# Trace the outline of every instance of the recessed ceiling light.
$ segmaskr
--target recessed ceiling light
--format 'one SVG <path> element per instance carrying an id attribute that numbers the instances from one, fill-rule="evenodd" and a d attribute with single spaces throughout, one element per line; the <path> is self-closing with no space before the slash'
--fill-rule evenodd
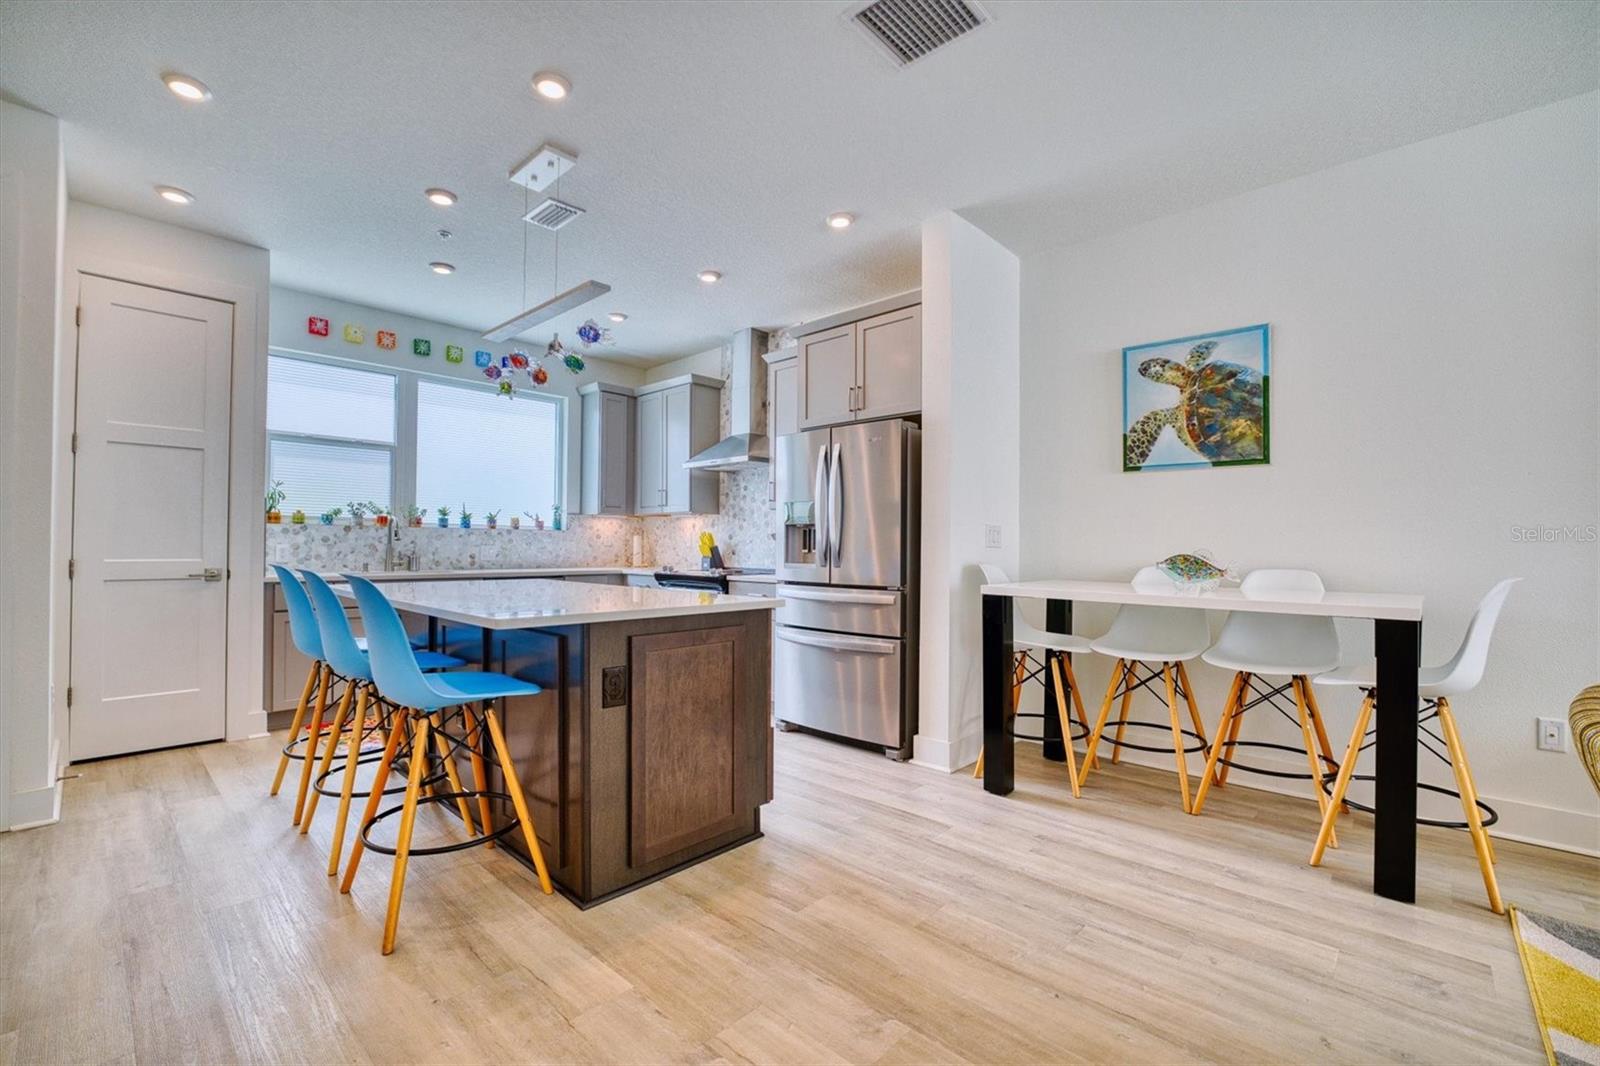
<path id="1" fill-rule="evenodd" d="M 453 273 L 456 269 L 453 264 L 440 261 L 436 261 L 429 264 L 430 269 L 434 272 L 441 275 L 447 275 Z"/>
<path id="2" fill-rule="evenodd" d="M 429 201 L 438 206 L 451 206 L 457 202 L 457 195 L 447 189 L 435 187 L 425 190 L 425 195 Z"/>
<path id="3" fill-rule="evenodd" d="M 196 79 L 186 75 L 174 72 L 167 72 L 162 75 L 162 81 L 173 94 L 187 101 L 198 102 L 210 100 L 213 95 L 205 84 Z"/>
<path id="4" fill-rule="evenodd" d="M 194 202 L 194 196 L 185 190 L 170 186 L 156 186 L 156 191 L 161 198 L 171 203 L 182 205 L 187 205 Z"/>
<path id="5" fill-rule="evenodd" d="M 846 212 L 837 212 L 827 216 L 826 222 L 829 227 L 836 229 L 843 229 L 847 228 L 855 221 L 855 217 L 852 213 Z"/>
<path id="6" fill-rule="evenodd" d="M 717 282 L 722 278 L 722 274 L 715 270 L 708 270 L 699 271 L 698 277 L 701 282 L 707 284 L 713 284 Z"/>
<path id="7" fill-rule="evenodd" d="M 558 100 L 565 98 L 571 90 L 571 83 L 565 76 L 553 71 L 543 71 L 534 75 L 532 79 L 532 86 L 535 92 L 547 99 Z"/>
<path id="8" fill-rule="evenodd" d="M 616 311 L 608 313 L 608 318 L 615 323 L 621 323 L 627 320 L 628 315 L 624 313 Z"/>

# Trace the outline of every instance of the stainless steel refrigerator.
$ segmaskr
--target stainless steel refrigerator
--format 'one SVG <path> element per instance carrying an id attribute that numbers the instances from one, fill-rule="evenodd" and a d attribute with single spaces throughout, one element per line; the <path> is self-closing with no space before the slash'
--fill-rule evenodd
<path id="1" fill-rule="evenodd" d="M 920 428 L 907 420 L 891 419 L 808 431 L 778 438 L 774 457 L 778 524 L 777 594 L 785 603 L 775 614 L 773 661 L 775 715 L 781 727 L 801 727 L 882 747 L 891 757 L 908 758 L 917 724 L 917 584 L 920 499 Z"/>

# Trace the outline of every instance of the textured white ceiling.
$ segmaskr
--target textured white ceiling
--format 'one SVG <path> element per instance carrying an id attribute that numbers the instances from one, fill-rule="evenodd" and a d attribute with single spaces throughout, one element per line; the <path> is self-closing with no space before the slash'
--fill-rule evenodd
<path id="1" fill-rule="evenodd" d="M 842 19 L 847 3 L 181 3 L 5 2 L 0 5 L 0 94 L 63 118 L 71 195 L 269 247 L 274 283 L 481 329 L 552 293 L 552 234 L 531 232 L 527 300 L 523 295 L 522 193 L 504 175 L 546 138 L 579 154 L 561 194 L 591 212 L 561 232 L 559 288 L 593 276 L 615 287 L 607 298 L 554 324 L 567 335 L 590 313 L 626 310 L 615 355 L 651 362 L 713 346 L 738 326 L 789 324 L 917 286 L 920 219 L 952 206 L 1021 253 L 1123 226 L 1595 88 L 1598 8 L 1594 2 L 1141 4 L 986 2 L 996 22 L 912 67 L 896 71 Z M 207 106 L 182 106 L 156 78 L 166 68 L 205 80 L 217 96 Z M 553 106 L 529 92 L 529 75 L 549 66 L 572 78 L 573 96 Z M 153 197 L 158 182 L 189 188 L 198 202 L 176 210 Z M 461 203 L 439 211 L 421 197 L 432 184 L 456 190 Z M 854 210 L 861 221 L 843 234 L 826 230 L 824 215 Z M 445 279 L 425 269 L 440 257 L 460 267 Z M 715 288 L 694 279 L 706 266 L 726 274 Z"/>

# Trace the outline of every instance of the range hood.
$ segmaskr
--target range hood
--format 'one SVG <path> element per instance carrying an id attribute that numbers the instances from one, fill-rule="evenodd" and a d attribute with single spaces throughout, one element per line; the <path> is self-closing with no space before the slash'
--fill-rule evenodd
<path id="1" fill-rule="evenodd" d="M 765 412 L 765 367 L 761 357 L 766 348 L 768 338 L 764 331 L 743 328 L 732 339 L 731 374 L 724 387 L 730 390 L 730 419 L 728 436 L 684 462 L 685 469 L 718 471 L 740 469 L 752 464 L 770 462 L 769 440 L 755 423 Z"/>

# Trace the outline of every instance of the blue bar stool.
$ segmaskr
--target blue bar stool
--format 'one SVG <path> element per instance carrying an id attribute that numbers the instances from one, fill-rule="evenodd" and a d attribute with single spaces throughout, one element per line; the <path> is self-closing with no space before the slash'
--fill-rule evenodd
<path id="1" fill-rule="evenodd" d="M 383 698 L 373 682 L 368 652 L 353 634 L 343 606 L 324 578 L 310 570 L 300 571 L 313 608 L 327 664 L 346 685 L 318 771 L 313 780 L 310 800 L 299 826 L 301 835 L 308 833 L 321 795 L 334 795 L 324 784 L 334 771 L 331 767 L 339 737 L 348 733 L 339 808 L 327 870 L 329 877 L 336 875 L 358 763 L 379 758 L 379 751 L 371 751 L 369 759 L 362 756 L 363 741 L 379 729 L 394 729 L 393 705 Z M 465 665 L 461 659 L 429 651 L 417 651 L 415 656 L 421 670 L 438 670 Z M 461 791 L 454 762 L 446 756 L 444 772 L 454 790 Z M 381 718 L 368 727 L 366 711 L 370 697 L 383 712 Z M 463 800 L 459 807 L 469 831 L 475 831 Z M 352 696 L 357 699 L 354 715 L 350 716 Z M 440 738 L 441 754 L 449 754 Z M 418 757 L 414 750 L 408 752 L 408 758 Z"/>
<path id="2" fill-rule="evenodd" d="M 459 713 L 471 736 L 481 740 L 485 726 L 493 744 L 507 792 L 490 792 L 485 788 L 479 761 L 474 761 L 475 790 L 427 796 L 427 803 L 473 798 L 510 800 L 517 816 L 514 821 L 465 842 L 415 850 L 415 854 L 434 854 L 486 843 L 519 827 L 545 894 L 554 892 L 518 777 L 492 702 L 511 696 L 533 696 L 543 691 L 538 685 L 487 670 L 423 674 L 397 612 L 376 586 L 358 575 L 346 574 L 360 609 L 368 639 L 372 671 L 380 691 L 402 708 L 399 717 L 409 717 L 414 731 L 413 751 L 426 751 L 430 727 L 444 734 L 452 749 L 468 746 L 468 741 L 444 732 L 441 712 Z M 417 808 L 421 800 L 422 758 L 412 758 L 403 805 L 378 812 L 380 787 L 372 788 L 340 890 L 349 891 L 365 848 L 395 855 L 381 952 L 388 956 L 393 950 Z M 402 816 L 394 850 L 373 843 L 368 837 L 375 822 L 398 812 Z M 401 728 L 391 728 L 376 780 L 385 781 L 392 766 Z"/>
<path id="3" fill-rule="evenodd" d="M 299 580 L 287 567 L 273 564 L 288 610 L 292 641 L 297 650 L 313 661 L 289 731 L 289 740 L 284 746 L 269 795 L 278 795 L 290 759 L 303 761 L 304 765 L 295 804 L 292 825 L 300 823 L 311 776 L 311 770 L 333 679 L 332 671 L 324 657 L 320 633 L 311 604 Z M 304 738 L 307 744 L 307 754 L 296 751 Z M 308 721 L 307 713 L 315 696 L 314 710 Z M 303 739 L 300 732 L 304 724 L 307 734 Z"/>

